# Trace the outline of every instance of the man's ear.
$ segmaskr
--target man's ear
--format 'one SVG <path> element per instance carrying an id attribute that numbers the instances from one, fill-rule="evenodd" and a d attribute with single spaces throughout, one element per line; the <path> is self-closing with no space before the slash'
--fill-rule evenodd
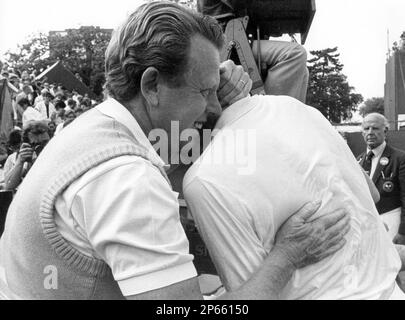
<path id="1" fill-rule="evenodd" d="M 158 97 L 158 91 L 159 85 L 158 87 L 159 77 L 160 75 L 158 70 L 156 68 L 152 67 L 148 67 L 144 72 L 142 75 L 140 85 L 140 89 L 143 96 L 146 100 L 150 106 L 154 107 L 158 105 L 159 98 Z"/>

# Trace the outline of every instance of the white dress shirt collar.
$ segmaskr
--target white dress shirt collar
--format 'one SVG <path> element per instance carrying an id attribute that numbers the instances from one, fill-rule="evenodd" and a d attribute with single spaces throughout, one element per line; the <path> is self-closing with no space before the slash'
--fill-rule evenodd
<path id="1" fill-rule="evenodd" d="M 377 147 L 373 149 L 371 149 L 367 148 L 367 150 L 366 155 L 369 151 L 373 151 L 374 155 L 374 158 L 378 158 L 381 157 L 382 154 L 385 149 L 386 145 L 386 141 L 385 140 L 382 144 Z"/>
<path id="2" fill-rule="evenodd" d="M 167 166 L 160 156 L 157 153 L 153 147 L 138 123 L 128 109 L 126 108 L 116 100 L 112 98 L 108 98 L 105 102 L 97 106 L 96 109 L 106 115 L 116 120 L 127 127 L 141 145 L 149 151 L 148 156 L 155 161 L 161 166 L 166 168 Z"/>

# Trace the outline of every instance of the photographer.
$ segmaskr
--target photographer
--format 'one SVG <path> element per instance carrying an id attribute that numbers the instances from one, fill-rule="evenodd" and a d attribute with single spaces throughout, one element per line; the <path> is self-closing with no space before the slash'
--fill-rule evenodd
<path id="1" fill-rule="evenodd" d="M 5 173 L 5 190 L 15 190 L 19 185 L 44 147 L 48 143 L 50 139 L 48 131 L 48 126 L 46 121 L 30 121 L 27 125 L 23 133 L 23 142 L 16 154 L 16 160 L 14 166 L 9 171 Z"/>

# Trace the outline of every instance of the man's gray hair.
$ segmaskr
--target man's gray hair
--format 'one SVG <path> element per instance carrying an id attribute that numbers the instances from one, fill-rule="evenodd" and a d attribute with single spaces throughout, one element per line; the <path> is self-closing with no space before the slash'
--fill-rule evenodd
<path id="1" fill-rule="evenodd" d="M 366 118 L 370 116 L 373 116 L 377 118 L 384 123 L 385 128 L 389 129 L 389 123 L 386 117 L 383 115 L 379 113 L 375 112 L 371 113 L 370 113 L 364 116 L 362 125 L 363 125 Z"/>
<path id="2" fill-rule="evenodd" d="M 31 120 L 24 126 L 23 131 L 23 135 L 27 136 L 29 134 L 27 133 L 32 133 L 34 135 L 39 135 L 43 133 L 48 132 L 48 122 L 45 120 Z"/>
<path id="3" fill-rule="evenodd" d="M 201 35 L 209 41 L 220 51 L 224 43 L 224 36 L 220 27 L 214 18 L 201 15 L 175 3 L 164 1 L 156 1 L 142 5 L 132 14 L 128 17 L 124 24 L 114 32 L 106 52 L 106 90 L 108 95 L 122 102 L 129 101 L 137 95 L 140 89 L 140 83 L 143 72 L 149 67 L 155 67 L 165 79 L 174 87 L 183 83 L 183 76 L 188 67 L 188 56 L 191 38 L 195 35 Z"/>

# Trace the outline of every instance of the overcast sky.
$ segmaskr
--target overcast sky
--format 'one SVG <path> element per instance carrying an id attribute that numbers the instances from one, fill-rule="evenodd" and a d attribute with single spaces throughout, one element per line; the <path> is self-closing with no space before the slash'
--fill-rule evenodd
<path id="1" fill-rule="evenodd" d="M 344 68 L 343 72 L 348 76 L 349 83 L 356 88 L 356 92 L 360 93 L 366 98 L 383 96 L 384 92 L 386 54 L 388 49 L 387 38 L 387 30 L 389 30 L 390 47 L 394 41 L 398 41 L 401 34 L 405 29 L 405 0 L 316 0 L 317 11 L 309 33 L 305 47 L 308 51 L 338 46 Z M 143 1 L 135 0 L 69 0 L 65 1 L 45 0 L 0 0 L 0 59 L 7 50 L 16 48 L 17 44 L 23 43 L 27 36 L 38 31 L 45 32 L 52 30 L 63 30 L 67 28 L 76 28 L 81 26 L 92 25 L 108 28 L 115 28 L 126 15 L 134 10 Z"/>

